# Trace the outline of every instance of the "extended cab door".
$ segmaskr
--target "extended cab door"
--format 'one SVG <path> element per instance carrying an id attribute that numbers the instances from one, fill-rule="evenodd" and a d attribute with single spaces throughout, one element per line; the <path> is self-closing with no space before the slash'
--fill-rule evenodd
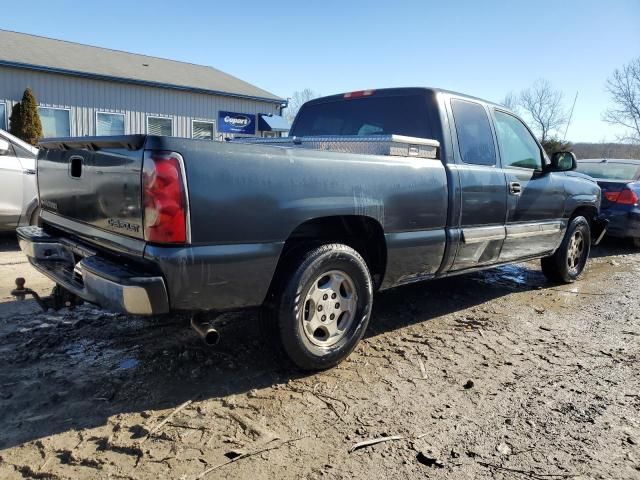
<path id="1" fill-rule="evenodd" d="M 501 160 L 507 181 L 508 191 L 506 237 L 500 257 L 501 262 L 539 255 L 554 250 L 559 244 L 566 225 L 563 219 L 565 194 L 563 181 L 557 176 L 565 174 L 545 171 L 545 160 L 544 153 L 533 135 L 522 121 L 508 112 L 495 109 L 494 116 Z"/>
<path id="2" fill-rule="evenodd" d="M 506 234 L 505 225 L 507 202 L 507 195 L 505 175 L 500 167 L 495 141 L 487 109 L 482 103 L 460 98 L 451 97 L 449 106 L 452 120 L 452 136 L 457 144 L 454 148 L 455 163 L 447 166 L 458 172 L 459 186 L 459 198 L 460 212 L 458 223 L 460 230 L 460 238 L 451 271 L 461 270 L 498 262 Z"/>

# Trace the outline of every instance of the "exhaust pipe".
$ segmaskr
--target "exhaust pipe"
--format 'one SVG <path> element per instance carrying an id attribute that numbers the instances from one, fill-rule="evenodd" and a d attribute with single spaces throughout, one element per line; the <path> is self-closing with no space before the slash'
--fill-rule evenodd
<path id="1" fill-rule="evenodd" d="M 199 319 L 199 315 L 195 314 L 191 319 L 191 326 L 202 339 L 207 346 L 213 346 L 219 343 L 220 337 L 218 330 L 213 327 L 209 322 Z"/>

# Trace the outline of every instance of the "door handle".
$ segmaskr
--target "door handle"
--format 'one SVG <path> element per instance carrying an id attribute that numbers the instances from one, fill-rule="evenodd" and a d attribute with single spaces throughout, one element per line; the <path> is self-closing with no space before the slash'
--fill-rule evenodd
<path id="1" fill-rule="evenodd" d="M 510 182 L 509 185 L 509 193 L 517 196 L 521 195 L 522 191 L 522 187 L 520 183 L 518 182 Z"/>

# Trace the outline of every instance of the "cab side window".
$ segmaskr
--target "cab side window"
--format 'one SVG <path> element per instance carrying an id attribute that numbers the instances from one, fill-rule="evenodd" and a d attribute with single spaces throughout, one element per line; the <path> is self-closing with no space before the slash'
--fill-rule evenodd
<path id="1" fill-rule="evenodd" d="M 501 153 L 502 165 L 504 168 L 515 167 L 537 170 L 542 170 L 542 153 L 537 143 L 531 134 L 522 122 L 512 115 L 499 111 L 495 111 L 496 125 L 497 135 Z"/>
<path id="2" fill-rule="evenodd" d="M 488 117 L 483 106 L 477 103 L 464 100 L 452 99 L 451 105 L 454 118 L 460 154 L 464 163 L 491 166 L 495 166 L 496 162 L 496 157 L 493 138 Z"/>

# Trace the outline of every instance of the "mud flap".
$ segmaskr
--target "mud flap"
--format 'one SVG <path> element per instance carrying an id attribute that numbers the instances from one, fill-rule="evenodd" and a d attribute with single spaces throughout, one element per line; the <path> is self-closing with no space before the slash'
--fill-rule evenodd
<path id="1" fill-rule="evenodd" d="M 597 246 L 601 242 L 607 230 L 610 221 L 601 216 L 595 217 L 591 223 L 592 245 Z"/>

